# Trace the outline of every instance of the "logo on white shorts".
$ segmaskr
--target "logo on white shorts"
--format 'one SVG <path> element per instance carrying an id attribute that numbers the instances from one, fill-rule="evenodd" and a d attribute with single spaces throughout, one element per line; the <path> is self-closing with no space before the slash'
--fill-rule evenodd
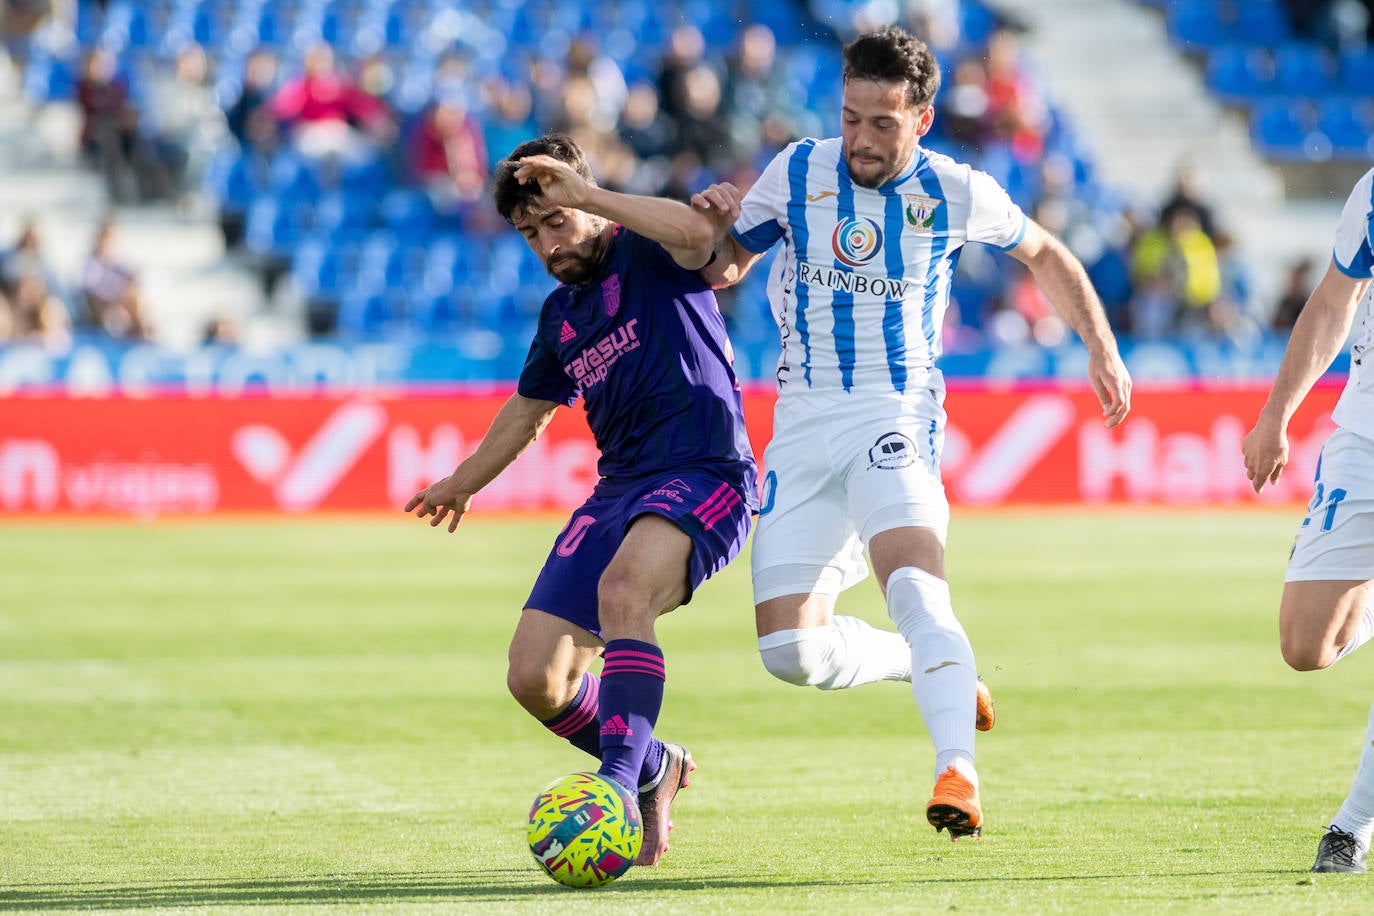
<path id="1" fill-rule="evenodd" d="M 907 436 L 894 432 L 882 435 L 869 450 L 870 468 L 897 469 L 908 467 L 916 462 L 916 446 Z"/>

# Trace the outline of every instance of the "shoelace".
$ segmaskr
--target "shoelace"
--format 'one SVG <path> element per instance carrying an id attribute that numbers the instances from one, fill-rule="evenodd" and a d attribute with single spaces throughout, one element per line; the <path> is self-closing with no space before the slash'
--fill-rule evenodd
<path id="1" fill-rule="evenodd" d="M 1355 858 L 1359 850 L 1359 843 L 1356 837 L 1352 834 L 1341 831 L 1332 826 L 1328 828 L 1327 839 L 1331 857 L 1344 866 L 1353 867 Z"/>

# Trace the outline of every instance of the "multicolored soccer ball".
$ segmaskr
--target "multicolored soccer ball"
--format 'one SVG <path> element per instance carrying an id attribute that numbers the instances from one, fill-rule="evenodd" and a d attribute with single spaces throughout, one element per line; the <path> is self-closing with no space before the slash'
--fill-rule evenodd
<path id="1" fill-rule="evenodd" d="M 626 872 L 639 854 L 643 831 L 637 798 L 617 782 L 591 772 L 580 772 L 558 779 L 541 791 L 530 809 L 527 837 L 534 859 L 556 881 L 566 886 L 579 888 L 596 887 L 610 882 Z"/>

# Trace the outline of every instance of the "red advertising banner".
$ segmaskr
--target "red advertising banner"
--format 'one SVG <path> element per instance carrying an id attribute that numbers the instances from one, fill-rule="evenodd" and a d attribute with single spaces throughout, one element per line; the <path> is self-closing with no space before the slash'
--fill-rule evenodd
<path id="1" fill-rule="evenodd" d="M 0 514 L 95 513 L 148 517 L 233 511 L 397 510 L 419 489 L 449 472 L 477 443 L 507 395 L 500 393 L 448 397 L 156 398 L 87 399 L 51 396 L 0 398 Z M 1340 389 L 1318 388 L 1292 425 L 1292 462 L 1280 484 L 1256 498 L 1244 476 L 1240 443 L 1266 397 L 1263 388 L 1137 390 L 1133 414 L 1121 428 L 1105 430 L 1094 397 L 1087 390 L 959 388 L 949 393 L 944 475 L 952 503 L 965 505 L 1090 504 L 1195 505 L 1306 501 L 1321 443 L 1333 428 L 1328 417 Z M 579 408 L 560 410 L 545 434 L 475 501 L 478 510 L 566 510 L 580 503 L 595 481 L 596 450 Z M 747 395 L 745 409 L 759 456 L 771 430 L 772 393 Z"/>

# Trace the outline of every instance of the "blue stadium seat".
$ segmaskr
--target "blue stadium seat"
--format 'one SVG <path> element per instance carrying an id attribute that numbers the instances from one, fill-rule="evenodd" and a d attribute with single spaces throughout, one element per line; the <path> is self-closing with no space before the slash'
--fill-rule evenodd
<path id="1" fill-rule="evenodd" d="M 1305 102 L 1279 98 L 1260 101 L 1251 112 L 1251 135 L 1256 147 L 1267 157 L 1282 160 L 1301 160 L 1307 158 L 1305 146 L 1314 128 L 1311 118 L 1310 108 Z"/>
<path id="2" fill-rule="evenodd" d="M 1201 51 L 1216 47 L 1230 40 L 1229 31 L 1221 19 L 1215 4 L 1208 2 L 1182 4 L 1172 7 L 1168 13 L 1168 31 L 1174 42 L 1185 49 Z"/>
<path id="3" fill-rule="evenodd" d="M 308 200 L 284 200 L 275 195 L 270 194 L 256 197 L 248 208 L 244 241 L 245 247 L 254 254 L 288 259 L 313 221 L 313 208 Z"/>
<path id="4" fill-rule="evenodd" d="M 1275 87 L 1275 66 L 1267 50 L 1237 45 L 1223 45 L 1212 50 L 1205 65 L 1207 85 L 1224 101 L 1233 104 L 1247 104 L 1271 94 Z"/>
<path id="5" fill-rule="evenodd" d="M 1235 34 L 1238 40 L 1247 44 L 1273 47 L 1292 40 L 1292 35 L 1288 15 L 1283 5 L 1275 0 L 1247 0 L 1236 4 Z"/>
<path id="6" fill-rule="evenodd" d="M 1329 52 L 1322 46 L 1302 43 L 1290 43 L 1279 46 L 1274 52 L 1275 68 L 1275 88 L 1285 94 L 1310 98 L 1320 98 L 1333 92 L 1337 87 L 1335 80 L 1335 65 Z"/>
<path id="7" fill-rule="evenodd" d="M 1340 158 L 1361 159 L 1374 156 L 1374 118 L 1371 114 L 1371 103 L 1366 99 L 1356 99 L 1339 97 L 1326 100 L 1319 104 L 1317 115 L 1320 132 L 1330 141 L 1333 155 Z"/>
<path id="8" fill-rule="evenodd" d="M 1357 96 L 1362 95 L 1367 97 L 1374 94 L 1374 47 L 1360 51 L 1353 51 L 1342 54 L 1339 60 L 1339 79 L 1341 92 Z"/>
<path id="9" fill-rule="evenodd" d="M 428 194 L 421 190 L 412 188 L 396 188 L 386 193 L 380 205 L 380 214 L 382 222 L 403 237 L 418 237 L 429 231 L 435 221 L 435 213 Z"/>
<path id="10" fill-rule="evenodd" d="M 373 340 L 385 337 L 391 331 L 395 330 L 404 317 L 404 295 L 395 291 L 370 292 L 357 290 L 348 290 L 342 295 L 337 314 L 337 329 L 341 337 L 364 340 Z"/>
<path id="11" fill-rule="evenodd" d="M 291 275 L 300 294 L 307 303 L 339 303 L 345 290 L 355 287 L 358 273 L 358 255 L 356 246 L 334 244 L 331 240 L 319 237 L 305 239 L 297 248 L 292 259 Z"/>

